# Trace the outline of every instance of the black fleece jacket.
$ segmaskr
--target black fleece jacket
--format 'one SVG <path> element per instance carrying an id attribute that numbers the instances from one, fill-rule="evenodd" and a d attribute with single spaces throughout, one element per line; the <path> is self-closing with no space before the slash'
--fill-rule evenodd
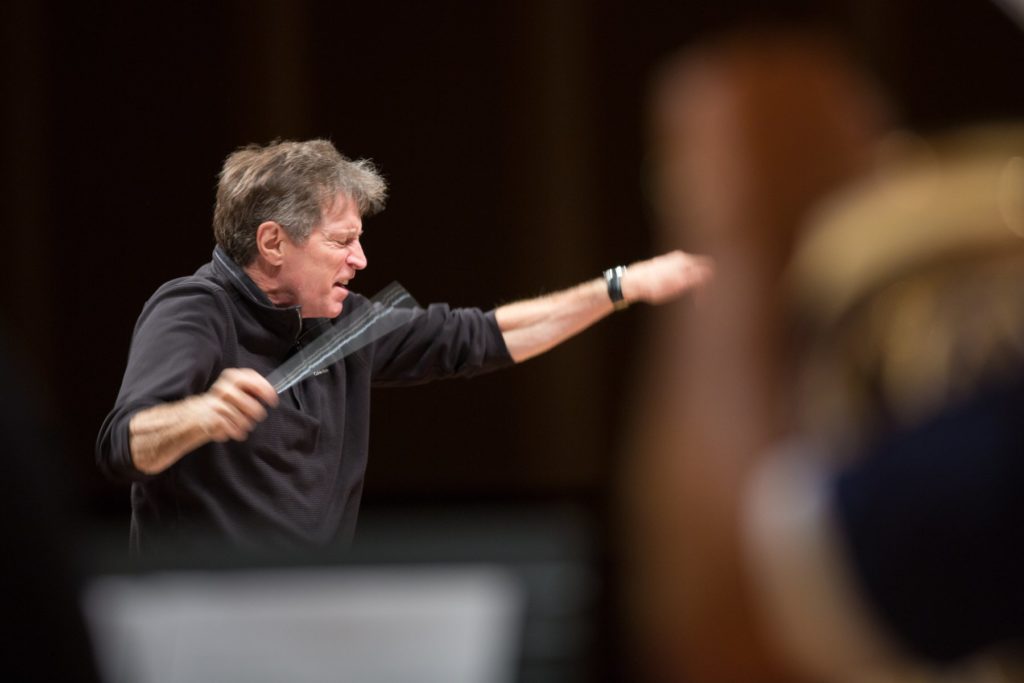
<path id="1" fill-rule="evenodd" d="M 172 542 L 212 534 L 244 547 L 317 546 L 349 542 L 353 536 L 367 461 L 371 386 L 415 384 L 443 377 L 468 376 L 513 363 L 492 313 L 435 304 L 417 313 L 411 322 L 330 366 L 328 371 L 304 380 L 282 394 L 278 405 L 244 442 L 209 443 L 188 454 L 165 471 L 148 477 L 133 466 L 129 446 L 129 420 L 140 410 L 206 391 L 226 367 L 248 367 L 266 375 L 315 337 L 368 304 L 368 300 L 352 293 L 338 319 L 302 319 L 297 308 L 276 308 L 243 271 L 218 246 L 211 261 L 193 275 L 167 282 L 147 301 L 134 331 L 126 372 L 115 406 L 106 418 L 97 439 L 97 464 L 112 478 L 132 481 L 132 544 L 141 550 L 161 538 Z"/>

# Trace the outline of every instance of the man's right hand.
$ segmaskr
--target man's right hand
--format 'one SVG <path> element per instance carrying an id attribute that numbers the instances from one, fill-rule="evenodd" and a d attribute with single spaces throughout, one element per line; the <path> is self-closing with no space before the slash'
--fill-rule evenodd
<path id="1" fill-rule="evenodd" d="M 211 441 L 245 440 L 258 423 L 267 417 L 266 406 L 277 406 L 278 396 L 266 378 L 253 369 L 226 368 L 207 392 L 140 411 L 130 420 L 130 447 L 133 463 L 140 472 L 154 474 L 164 471 L 188 453 Z"/>
<path id="2" fill-rule="evenodd" d="M 229 368 L 224 370 L 209 390 L 196 398 L 191 407 L 195 412 L 197 423 L 210 441 L 223 442 L 230 440 L 244 441 L 259 422 L 263 421 L 267 415 L 266 406 L 276 406 L 278 402 L 277 394 L 266 378 L 254 370 L 243 368 Z"/>

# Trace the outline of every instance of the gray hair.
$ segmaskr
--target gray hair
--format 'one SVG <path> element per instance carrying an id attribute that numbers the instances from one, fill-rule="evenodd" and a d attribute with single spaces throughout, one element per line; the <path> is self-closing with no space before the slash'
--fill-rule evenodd
<path id="1" fill-rule="evenodd" d="M 329 140 L 316 139 L 307 141 L 275 141 L 265 146 L 249 145 L 238 149 L 227 157 L 219 176 L 213 224 L 216 243 L 241 266 L 249 265 L 256 256 L 256 230 L 265 220 L 279 223 L 293 241 L 302 244 L 322 218 L 322 212 L 340 193 L 355 202 L 361 215 L 371 215 L 383 209 L 386 197 L 386 183 L 371 161 L 364 159 L 354 161 L 339 153 Z"/>

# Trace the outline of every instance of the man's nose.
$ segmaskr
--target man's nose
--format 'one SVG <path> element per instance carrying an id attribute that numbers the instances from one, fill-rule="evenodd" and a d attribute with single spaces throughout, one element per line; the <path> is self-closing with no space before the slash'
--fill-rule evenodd
<path id="1" fill-rule="evenodd" d="M 363 270 L 367 265 L 367 259 L 360 241 L 356 240 L 351 246 L 351 247 L 347 261 L 350 266 L 357 270 Z"/>

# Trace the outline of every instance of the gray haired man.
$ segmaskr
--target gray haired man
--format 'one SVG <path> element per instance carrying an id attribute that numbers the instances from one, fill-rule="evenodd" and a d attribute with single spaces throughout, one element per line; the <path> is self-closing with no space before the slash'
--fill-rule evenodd
<path id="1" fill-rule="evenodd" d="M 120 393 L 96 442 L 98 463 L 111 476 L 132 481 L 132 543 L 138 550 L 164 538 L 175 542 L 210 533 L 242 546 L 319 546 L 350 541 L 354 531 L 368 453 L 369 393 L 372 386 L 418 383 L 437 378 L 472 375 L 523 361 L 548 350 L 629 302 L 664 302 L 708 280 L 711 270 L 707 260 L 677 251 L 616 270 L 567 290 L 485 311 L 434 304 L 416 312 L 411 322 L 278 395 L 264 376 L 290 357 L 370 302 L 348 288 L 368 262 L 360 240 L 365 217 L 384 207 L 386 183 L 369 162 L 347 160 L 326 140 L 243 147 L 228 157 L 220 176 L 214 218 L 216 245 L 212 260 L 190 276 L 167 282 L 150 298 L 138 320 Z"/>

